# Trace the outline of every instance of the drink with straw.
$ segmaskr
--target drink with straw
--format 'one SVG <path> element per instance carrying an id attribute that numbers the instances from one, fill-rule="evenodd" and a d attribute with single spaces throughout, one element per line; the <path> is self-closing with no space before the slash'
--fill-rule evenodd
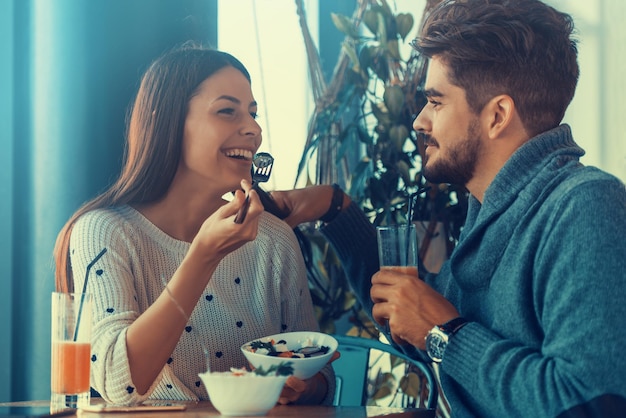
<path id="1" fill-rule="evenodd" d="M 56 411 L 71 408 L 79 408 L 90 404 L 91 325 L 92 305 L 92 299 L 90 294 L 52 292 L 51 361 L 51 410 Z"/>
<path id="2" fill-rule="evenodd" d="M 377 227 L 377 236 L 380 270 L 388 269 L 418 277 L 418 262 L 417 233 L 414 223 L 402 224 Z M 389 333 L 389 325 L 385 324 L 385 330 Z"/>
<path id="3" fill-rule="evenodd" d="M 413 275 L 418 278 L 418 271 L 417 269 L 418 261 L 417 232 L 414 223 L 402 224 L 377 227 L 378 248 L 380 269 L 391 269 L 403 273 Z"/>
<path id="4" fill-rule="evenodd" d="M 85 343 L 70 341 L 57 341 L 52 346 L 52 360 L 51 387 L 53 393 L 65 393 L 76 394 L 89 391 L 90 387 L 90 352 L 91 346 L 89 343 Z"/>

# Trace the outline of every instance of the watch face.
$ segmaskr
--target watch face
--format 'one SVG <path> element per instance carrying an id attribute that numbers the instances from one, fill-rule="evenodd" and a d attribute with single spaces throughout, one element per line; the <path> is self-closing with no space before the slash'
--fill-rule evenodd
<path id="1" fill-rule="evenodd" d="M 433 361 L 437 362 L 441 362 L 445 349 L 447 345 L 448 338 L 446 334 L 442 332 L 438 329 L 433 329 L 428 335 L 426 341 L 426 350 L 428 355 Z"/>

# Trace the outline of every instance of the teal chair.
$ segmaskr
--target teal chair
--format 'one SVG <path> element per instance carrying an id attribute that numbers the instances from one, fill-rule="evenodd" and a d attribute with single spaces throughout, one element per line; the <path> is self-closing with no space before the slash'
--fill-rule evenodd
<path id="1" fill-rule="evenodd" d="M 428 409 L 435 411 L 438 401 L 438 385 L 433 369 L 426 362 L 410 358 L 390 345 L 374 339 L 341 335 L 332 335 L 338 342 L 338 350 L 341 354 L 340 358 L 332 363 L 336 378 L 336 388 L 334 402 L 334 406 L 354 406 L 365 405 L 367 398 L 367 389 L 370 351 L 374 349 L 398 357 L 415 366 L 425 377 L 428 384 L 428 394 L 425 404 Z"/>

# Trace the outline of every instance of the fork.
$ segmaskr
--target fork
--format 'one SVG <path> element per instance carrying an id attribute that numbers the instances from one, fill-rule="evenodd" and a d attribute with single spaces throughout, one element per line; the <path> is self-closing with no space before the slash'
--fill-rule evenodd
<path id="1" fill-rule="evenodd" d="M 269 153 L 261 152 L 254 155 L 253 162 L 254 170 L 252 174 L 252 187 L 259 183 L 268 181 L 270 176 L 274 160 L 274 158 Z M 249 195 L 246 195 L 244 203 L 236 215 L 234 222 L 240 225 L 244 221 L 248 211 L 249 205 Z"/>

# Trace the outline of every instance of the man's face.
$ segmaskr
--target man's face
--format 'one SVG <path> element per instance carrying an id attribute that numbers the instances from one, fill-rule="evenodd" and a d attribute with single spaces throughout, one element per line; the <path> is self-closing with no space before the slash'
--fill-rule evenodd
<path id="1" fill-rule="evenodd" d="M 439 59 L 435 57 L 430 62 L 425 84 L 425 92 L 428 102 L 421 112 L 413 122 L 413 127 L 424 139 L 426 147 L 423 165 L 423 173 L 426 179 L 434 183 L 450 183 L 460 185 L 466 185 L 474 177 L 476 166 L 482 150 L 481 130 L 478 116 L 471 111 L 466 99 L 465 91 L 459 87 L 449 82 L 448 75 L 448 67 Z"/>

